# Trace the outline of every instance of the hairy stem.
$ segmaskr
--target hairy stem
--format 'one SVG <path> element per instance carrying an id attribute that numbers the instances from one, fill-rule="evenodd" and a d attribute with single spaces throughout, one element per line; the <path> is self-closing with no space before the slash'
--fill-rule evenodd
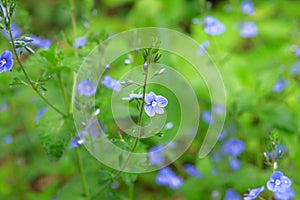
<path id="1" fill-rule="evenodd" d="M 24 66 L 21 61 L 19 56 L 16 50 L 15 43 L 14 45 L 14 40 L 12 34 L 11 27 L 10 29 L 9 27 L 8 32 L 10 39 L 12 47 L 13 52 L 16 59 L 22 71 L 25 76 L 25 77 L 29 83 L 29 84 L 31 87 L 43 101 L 58 113 L 64 117 L 67 117 L 67 115 L 55 106 L 46 98 L 42 95 L 37 87 L 31 79 Z"/>

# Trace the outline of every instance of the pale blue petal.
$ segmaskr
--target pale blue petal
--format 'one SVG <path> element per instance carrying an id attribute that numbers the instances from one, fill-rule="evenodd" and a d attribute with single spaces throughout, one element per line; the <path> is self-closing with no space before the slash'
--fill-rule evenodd
<path id="1" fill-rule="evenodd" d="M 159 96 L 157 96 L 157 104 L 159 107 L 163 107 L 167 106 L 168 102 L 168 101 L 165 97 Z"/>
<path id="2" fill-rule="evenodd" d="M 151 104 L 145 106 L 145 110 L 146 114 L 150 117 L 153 117 L 155 115 L 155 111 Z"/>
<path id="3" fill-rule="evenodd" d="M 154 109 L 157 114 L 163 114 L 164 113 L 164 109 L 160 107 L 155 107 Z"/>
<path id="4" fill-rule="evenodd" d="M 156 100 L 157 97 L 156 97 L 155 93 L 151 92 L 145 96 L 145 101 L 147 104 L 151 104 L 152 102 L 152 101 Z"/>

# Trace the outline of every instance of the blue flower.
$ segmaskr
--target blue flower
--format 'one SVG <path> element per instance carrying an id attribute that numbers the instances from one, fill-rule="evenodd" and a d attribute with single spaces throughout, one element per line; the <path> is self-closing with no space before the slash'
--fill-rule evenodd
<path id="1" fill-rule="evenodd" d="M 102 81 L 101 80 L 101 84 L 102 84 L 108 88 L 114 91 L 119 92 L 120 92 L 121 88 L 121 86 L 119 82 L 112 78 L 108 75 L 105 75 Z"/>
<path id="2" fill-rule="evenodd" d="M 256 24 L 254 22 L 248 21 L 250 22 L 244 22 L 241 27 L 240 32 L 241 37 L 246 38 L 251 38 L 257 35 L 258 31 Z"/>
<path id="3" fill-rule="evenodd" d="M 150 94 L 146 94 L 145 99 L 145 104 L 146 102 L 145 109 L 144 107 L 146 113 L 149 117 L 153 117 L 155 114 L 155 113 L 159 114 L 163 114 L 164 112 L 164 107 L 167 106 L 168 102 L 166 98 L 162 96 L 155 96 L 157 95 L 153 92 L 148 93 Z"/>
<path id="4" fill-rule="evenodd" d="M 296 57 L 300 57 L 300 47 L 298 47 L 295 51 L 295 55 Z"/>
<path id="5" fill-rule="evenodd" d="M 122 100 L 129 100 L 130 101 L 134 99 L 138 99 L 143 97 L 143 95 L 142 94 L 138 94 L 132 93 L 128 95 L 130 96 L 128 97 L 123 97 Z"/>
<path id="6" fill-rule="evenodd" d="M 184 180 L 180 177 L 176 176 L 176 174 L 168 167 L 164 167 L 166 168 L 162 168 L 158 173 L 156 177 L 156 182 L 158 185 L 162 185 L 171 187 L 172 189 L 176 189 L 180 187 L 182 185 L 183 181 Z"/>
<path id="7" fill-rule="evenodd" d="M 298 75 L 300 70 L 300 61 L 299 61 L 297 62 L 293 65 L 293 66 L 290 71 L 290 74 L 294 76 Z M 299 52 L 300 54 L 300 51 Z"/>
<path id="8" fill-rule="evenodd" d="M 207 48 L 210 44 L 209 41 L 204 41 L 206 42 L 201 43 L 199 49 L 197 51 L 197 56 L 199 56 L 203 55 Z"/>
<path id="9" fill-rule="evenodd" d="M 278 93 L 284 90 L 288 84 L 288 81 L 283 79 L 281 79 L 277 81 L 274 86 L 273 89 L 274 92 Z"/>
<path id="10" fill-rule="evenodd" d="M 275 171 L 271 176 L 269 181 L 267 183 L 267 187 L 270 191 L 274 192 L 285 193 L 287 189 L 291 186 L 291 182 L 289 178 L 283 175 L 283 173 L 279 171 Z"/>
<path id="11" fill-rule="evenodd" d="M 7 72 L 11 70 L 13 65 L 12 53 L 10 51 L 6 50 L 2 53 L 2 54 L 0 58 L 0 73 L 5 72 Z"/>
<path id="12" fill-rule="evenodd" d="M 254 14 L 255 10 L 254 6 L 252 2 L 253 1 L 248 0 L 244 0 L 241 5 L 241 9 L 245 14 L 250 15 Z"/>
<path id="13" fill-rule="evenodd" d="M 222 151 L 226 154 L 232 156 L 238 156 L 245 150 L 245 146 L 244 142 L 241 141 L 241 140 L 234 138 L 230 138 L 232 139 L 229 139 L 222 144 Z"/>
<path id="14" fill-rule="evenodd" d="M 203 176 L 195 166 L 191 164 L 185 164 L 184 167 L 185 171 L 191 176 L 198 178 L 202 178 Z"/>
<path id="15" fill-rule="evenodd" d="M 225 200 L 241 200 L 241 196 L 234 190 L 232 189 L 228 189 L 226 192 L 224 199 Z"/>
<path id="16" fill-rule="evenodd" d="M 275 152 L 267 153 L 268 158 L 272 160 L 272 159 L 277 160 L 281 160 L 288 151 L 288 149 L 282 145 L 277 145 L 275 150 L 273 151 Z"/>
<path id="17" fill-rule="evenodd" d="M 150 149 L 149 149 L 148 153 L 148 157 L 151 164 L 158 165 L 162 165 L 164 163 L 165 159 L 163 153 L 163 146 L 159 145 L 157 146 L 155 146 Z"/>
<path id="18" fill-rule="evenodd" d="M 50 48 L 51 44 L 51 41 L 48 39 L 43 39 L 32 34 L 31 33 L 30 37 L 33 41 L 31 43 L 32 46 L 44 49 L 46 49 L 46 50 Z"/>
<path id="19" fill-rule="evenodd" d="M 282 192 L 275 192 L 275 194 L 274 195 L 276 200 L 289 200 L 293 198 L 294 198 L 295 194 L 295 191 L 291 188 L 287 188 L 285 192 L 281 193 Z"/>
<path id="20" fill-rule="evenodd" d="M 85 130 L 83 131 L 82 132 L 77 135 L 79 136 L 77 136 L 73 139 L 71 141 L 70 149 L 73 149 L 78 147 L 84 144 L 84 139 L 82 138 L 88 134 L 89 133 Z"/>
<path id="21" fill-rule="evenodd" d="M 207 123 L 208 124 L 209 124 L 213 121 L 212 116 L 210 111 L 206 110 L 202 112 L 202 117 L 203 121 Z"/>
<path id="22" fill-rule="evenodd" d="M 231 156 L 230 158 L 229 156 L 229 164 L 230 168 L 234 171 L 239 170 L 241 166 L 240 161 L 235 157 Z"/>
<path id="23" fill-rule="evenodd" d="M 259 196 L 262 191 L 264 191 L 264 186 L 259 187 L 261 188 L 249 189 L 249 190 L 248 194 L 244 194 L 244 200 L 251 200 L 255 199 Z"/>
<path id="24" fill-rule="evenodd" d="M 87 38 L 85 37 L 78 37 L 77 39 L 76 37 L 75 46 L 74 44 L 75 48 L 77 48 L 78 49 L 84 47 L 87 41 Z"/>
<path id="25" fill-rule="evenodd" d="M 17 37 L 21 36 L 22 33 L 20 28 L 15 24 L 12 23 L 11 26 L 11 28 L 13 39 L 19 38 Z M 2 32 L 4 36 L 8 39 L 10 39 L 9 35 L 6 30 L 3 29 Z"/>
<path id="26" fill-rule="evenodd" d="M 44 107 L 40 109 L 39 109 L 36 115 L 36 117 L 35 121 L 38 123 L 39 122 L 41 118 L 48 109 L 48 107 Z"/>
<path id="27" fill-rule="evenodd" d="M 223 33 L 226 29 L 225 25 L 221 23 L 218 19 L 215 18 L 210 16 L 206 16 L 203 21 L 204 29 L 205 32 L 209 35 L 219 35 Z"/>
<path id="28" fill-rule="evenodd" d="M 8 135 L 3 138 L 3 142 L 6 144 L 11 144 L 13 141 L 13 137 L 10 135 Z"/>
<path id="29" fill-rule="evenodd" d="M 93 96 L 96 92 L 96 88 L 93 83 L 93 82 L 86 80 L 82 80 L 82 81 L 78 83 L 77 88 L 77 90 L 80 96 L 85 96 L 89 97 Z"/>

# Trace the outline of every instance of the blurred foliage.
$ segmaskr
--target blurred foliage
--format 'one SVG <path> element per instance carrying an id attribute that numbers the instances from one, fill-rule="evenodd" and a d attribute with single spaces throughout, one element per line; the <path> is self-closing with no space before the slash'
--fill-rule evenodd
<path id="1" fill-rule="evenodd" d="M 159 199 L 170 200 L 223 199 L 226 189 L 233 188 L 240 194 L 246 193 L 248 189 L 265 185 L 273 170 L 264 164 L 263 153 L 267 148 L 268 134 L 274 127 L 278 130 L 281 144 L 289 150 L 278 166 L 292 181 L 297 200 L 300 192 L 300 181 L 298 174 L 300 167 L 300 126 L 299 102 L 300 98 L 300 75 L 291 75 L 290 70 L 299 59 L 291 50 L 292 45 L 300 45 L 300 13 L 299 1 L 287 0 L 277 0 L 253 1 L 255 8 L 255 14 L 248 16 L 241 12 L 239 0 L 218 1 L 170 0 L 95 0 L 75 1 L 77 25 L 77 37 L 83 36 L 88 38 L 86 46 L 78 50 L 78 57 L 73 56 L 73 34 L 69 1 L 47 0 L 41 1 L 28 0 L 18 1 L 14 21 L 21 29 L 23 34 L 31 33 L 43 38 L 50 38 L 53 44 L 49 50 L 38 49 L 34 55 L 24 54 L 21 58 L 34 81 L 51 77 L 43 84 L 45 96 L 63 110 L 67 110 L 57 77 L 60 76 L 68 92 L 66 97 L 71 98 L 72 82 L 72 72 L 77 71 L 83 58 L 98 44 L 113 34 L 133 28 L 149 26 L 170 28 L 187 34 L 200 43 L 208 40 L 210 44 L 207 51 L 218 66 L 226 87 L 227 97 L 227 115 L 224 131 L 234 126 L 228 137 L 240 138 L 246 144 L 246 150 L 239 157 L 242 167 L 237 171 L 232 171 L 225 157 L 220 163 L 215 163 L 212 158 L 213 153 L 220 151 L 222 141 L 218 142 L 211 155 L 203 159 L 199 159 L 197 154 L 208 126 L 204 121 L 200 121 L 198 134 L 187 152 L 170 166 L 184 179 L 184 184 L 177 190 L 159 186 L 155 182 L 156 172 L 141 174 L 124 174 L 97 199 L 126 199 L 134 182 L 133 199 Z M 12 73 L 0 73 L 0 143 L 0 199 L 84 199 L 74 153 L 69 147 L 70 140 L 76 133 L 71 119 L 63 120 L 48 110 L 40 120 L 36 122 L 37 112 L 46 106 L 27 85 L 23 74 L 15 62 Z M 162 61 L 179 70 L 188 77 L 196 91 L 201 111 L 211 109 L 210 96 L 203 80 L 196 79 L 193 71 L 184 59 L 162 52 Z M 82 147 L 80 147 L 86 176 L 92 193 L 97 191 L 117 172 L 99 163 Z M 226 27 L 226 32 L 217 36 L 208 36 L 201 25 L 191 23 L 194 18 L 201 20 L 207 14 L 219 19 Z M 259 29 L 255 38 L 242 38 L 239 33 L 240 24 L 245 21 L 254 21 Z M 182 168 L 184 163 L 194 163 L 205 177 L 198 179 L 188 176 Z M 116 60 L 113 65 L 122 67 L 110 71 L 116 77 L 121 76 L 124 71 L 124 60 L 127 55 Z M 290 84 L 282 91 L 277 93 L 272 90 L 278 79 L 288 80 Z M 144 142 L 145 147 L 164 141 L 168 141 L 173 135 L 166 135 Z M 1 50 L 9 49 L 10 45 L 6 38 L 0 34 Z M 160 89 L 168 98 L 169 102 L 177 102 L 174 95 L 166 89 Z M 170 116 L 169 120 L 174 122 L 174 129 L 177 129 L 180 113 Z M 111 122 L 111 113 L 107 112 L 103 120 L 106 124 Z M 109 101 L 101 96 L 95 99 L 104 105 Z M 169 113 L 176 108 L 176 104 L 166 108 Z M 12 136 L 12 142 L 5 142 L 7 136 Z M 140 63 L 142 57 L 138 57 L 134 62 Z M 115 124 L 108 124 L 108 130 Z M 134 52 L 130 58 L 135 58 Z"/>

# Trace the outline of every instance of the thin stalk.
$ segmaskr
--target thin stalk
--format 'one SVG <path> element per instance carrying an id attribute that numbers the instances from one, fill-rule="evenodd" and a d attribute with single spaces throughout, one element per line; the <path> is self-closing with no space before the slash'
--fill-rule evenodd
<path id="1" fill-rule="evenodd" d="M 79 148 L 75 148 L 76 157 L 78 165 L 83 192 L 86 199 L 90 199 L 89 187 L 87 181 L 86 177 L 84 172 L 83 165 Z M 77 34 L 75 9 L 75 5 L 74 0 L 69 0 L 71 13 L 71 19 L 73 35 L 73 43 L 75 42 Z M 73 76 L 73 83 L 71 99 L 71 103 L 69 109 L 69 114 L 72 114 L 73 112 L 74 97 L 76 88 L 76 85 L 77 75 L 74 71 Z M 75 56 L 78 57 L 78 50 L 73 46 Z"/>
<path id="2" fill-rule="evenodd" d="M 61 74 L 60 73 L 56 73 L 58 81 L 59 86 L 61 89 L 61 93 L 62 91 L 65 106 L 68 111 L 68 98 L 66 93 L 65 88 L 62 81 L 61 76 Z"/>
<path id="3" fill-rule="evenodd" d="M 129 187 L 129 189 L 128 200 L 133 200 L 134 187 L 134 183 L 132 183 Z"/>
<path id="4" fill-rule="evenodd" d="M 75 148 L 76 157 L 79 171 L 81 181 L 84 193 L 84 196 L 87 198 L 85 199 L 90 199 L 89 189 L 85 175 L 83 166 L 81 157 L 80 150 L 79 148 Z"/>
<path id="5" fill-rule="evenodd" d="M 58 113 L 64 117 L 67 117 L 67 115 L 59 109 L 53 105 L 49 100 L 42 95 L 36 86 L 31 79 L 29 75 L 25 69 L 16 50 L 15 43 L 14 45 L 14 41 L 11 30 L 9 27 L 8 31 L 12 47 L 13 52 L 16 59 L 22 71 L 33 90 L 37 93 L 40 98 L 53 109 Z"/>

